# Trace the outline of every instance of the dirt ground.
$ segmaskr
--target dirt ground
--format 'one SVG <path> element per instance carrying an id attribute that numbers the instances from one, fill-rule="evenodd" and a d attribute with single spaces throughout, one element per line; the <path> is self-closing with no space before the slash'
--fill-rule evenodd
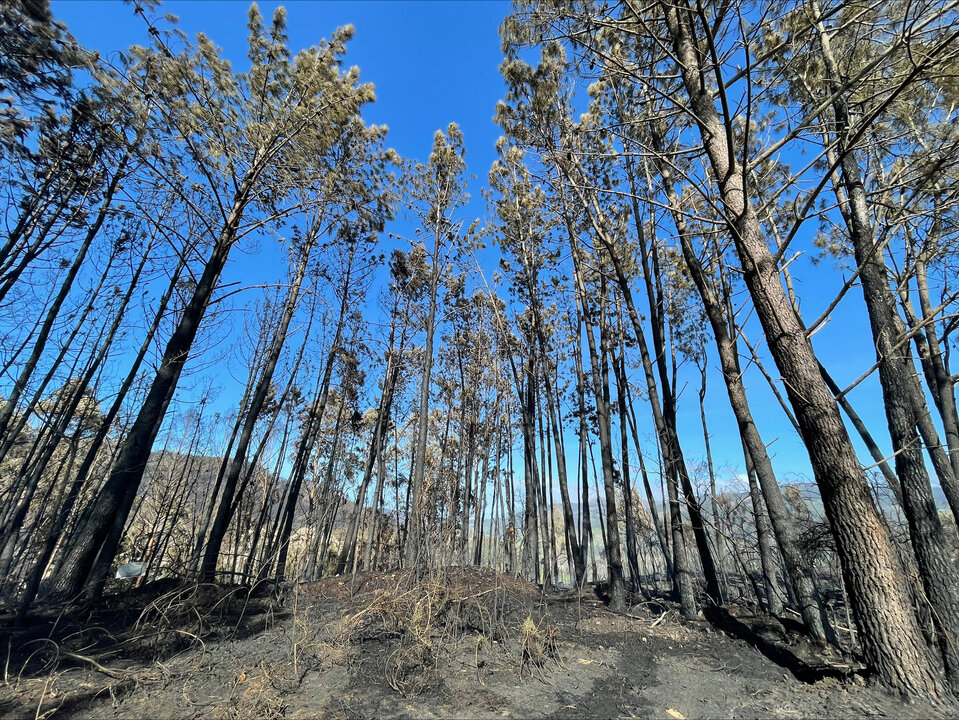
<path id="1" fill-rule="evenodd" d="M 5 658 L 0 697 L 0 717 L 19 718 L 533 718 L 834 718 L 839 717 L 942 718 L 959 716 L 956 708 L 905 701 L 873 685 L 853 659 L 814 648 L 788 628 L 736 607 L 711 613 L 709 621 L 684 622 L 666 601 L 641 601 L 624 614 L 611 614 L 594 591 L 544 593 L 533 585 L 488 570 L 454 569 L 418 582 L 406 573 L 361 574 L 290 587 L 176 586 L 165 581 L 108 598 L 95 612 L 51 610 L 0 637 Z"/>

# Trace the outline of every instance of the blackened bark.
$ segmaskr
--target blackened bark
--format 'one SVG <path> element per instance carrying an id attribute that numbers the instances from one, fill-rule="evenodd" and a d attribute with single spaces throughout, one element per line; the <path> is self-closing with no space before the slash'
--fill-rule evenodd
<path id="1" fill-rule="evenodd" d="M 696 253 L 680 208 L 678 195 L 673 184 L 671 168 L 659 161 L 658 168 L 677 228 L 684 260 L 701 300 L 714 337 L 731 407 L 736 418 L 747 462 L 754 469 L 768 512 L 768 516 L 784 559 L 784 563 L 799 602 L 801 614 L 812 636 L 821 641 L 828 640 L 831 632 L 806 564 L 801 557 L 796 540 L 796 532 L 786 506 L 764 443 L 754 422 L 742 378 L 734 327 L 724 311 L 724 304 L 716 294 Z M 653 145 L 662 153 L 662 138 L 654 132 Z M 771 565 L 770 558 L 765 557 L 764 568 Z"/>
<path id="2" fill-rule="evenodd" d="M 273 376 L 285 343 L 290 323 L 298 305 L 301 289 L 316 236 L 314 230 L 307 234 L 300 252 L 299 265 L 296 270 L 278 324 L 270 342 L 261 370 L 248 405 L 245 409 L 246 415 L 224 478 L 219 502 L 198 574 L 203 582 L 211 582 L 214 578 L 221 546 L 234 512 L 234 499 L 240 476 L 248 459 L 247 455 L 254 431 L 272 386 Z"/>
<path id="3" fill-rule="evenodd" d="M 947 675 L 953 690 L 959 690 L 959 649 L 952 636 L 959 624 L 959 575 L 951 558 L 950 546 L 939 518 L 923 456 L 917 427 L 925 402 L 908 343 L 895 347 L 901 323 L 895 311 L 895 301 L 889 284 L 883 254 L 874 251 L 874 235 L 869 213 L 867 196 L 855 150 L 850 144 L 851 120 L 844 93 L 840 92 L 837 67 L 826 30 L 818 23 L 821 55 L 826 69 L 827 85 L 833 94 L 833 110 L 842 182 L 847 206 L 844 214 L 860 272 L 861 283 L 879 363 L 879 378 L 883 392 L 885 412 L 895 453 L 895 466 L 901 485 L 904 511 L 910 528 L 910 537 L 926 593 L 929 600 Z M 945 471 L 952 473 L 948 463 Z"/>
<path id="4" fill-rule="evenodd" d="M 688 24 L 689 14 L 673 5 L 660 5 L 679 65 L 691 115 L 695 118 L 742 265 L 744 277 L 776 364 L 786 381 L 787 394 L 795 412 L 836 542 L 846 583 L 855 614 L 865 659 L 885 683 L 902 691 L 940 698 L 945 689 L 927 654 L 892 545 L 873 504 L 865 474 L 861 468 L 832 394 L 823 380 L 812 347 L 790 303 L 755 212 L 747 198 L 743 170 L 736 161 L 730 129 L 720 118 L 701 69 L 700 53 Z"/>
<path id="5" fill-rule="evenodd" d="M 253 177 L 248 175 L 237 190 L 230 212 L 190 299 L 164 351 L 159 368 L 136 418 L 121 444 L 115 465 L 102 489 L 84 512 L 81 523 L 84 530 L 77 535 L 75 544 L 67 553 L 61 576 L 56 579 L 56 595 L 63 599 L 75 597 L 88 579 L 92 582 L 90 595 L 99 595 L 120 541 L 125 524 L 142 480 L 148 458 L 211 298 L 234 242 L 253 184 Z"/>
<path id="6" fill-rule="evenodd" d="M 581 303 L 590 360 L 593 394 L 595 403 L 606 504 L 606 532 L 605 543 L 607 559 L 610 603 L 612 611 L 621 611 L 625 609 L 626 593 L 620 549 L 620 534 L 616 504 L 610 417 L 608 377 L 603 368 L 609 355 L 610 330 L 600 317 L 600 348 L 597 348 L 586 288 L 582 276 L 582 264 L 579 254 L 579 249 L 571 238 L 570 242 L 574 267 L 574 276 Z M 601 297 L 606 294 L 603 287 Z"/>

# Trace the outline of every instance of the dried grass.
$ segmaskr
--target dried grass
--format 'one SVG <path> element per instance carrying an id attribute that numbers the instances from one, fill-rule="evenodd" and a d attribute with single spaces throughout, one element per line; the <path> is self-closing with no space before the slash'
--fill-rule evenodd
<path id="1" fill-rule="evenodd" d="M 556 631 L 543 617 L 538 624 L 533 622 L 531 612 L 536 599 L 529 586 L 515 581 L 508 588 L 501 575 L 458 571 L 435 573 L 419 581 L 411 574 L 400 575 L 391 586 L 374 588 L 370 598 L 354 598 L 364 603 L 362 608 L 344 618 L 337 626 L 331 645 L 358 648 L 368 643 L 387 646 L 384 676 L 392 689 L 409 698 L 420 694 L 430 687 L 445 656 L 449 656 L 464 638 L 469 638 L 477 671 L 480 665 L 479 652 L 492 652 L 495 641 L 503 651 L 507 640 L 518 639 L 521 645 L 519 670 L 544 667 L 548 660 L 557 657 Z"/>
<path id="2" fill-rule="evenodd" d="M 558 634 L 556 630 L 545 617 L 537 624 L 533 621 L 532 617 L 526 617 L 520 628 L 520 637 L 522 649 L 522 657 L 520 669 L 520 675 L 526 668 L 532 676 L 533 668 L 540 669 L 545 668 L 547 661 L 558 659 L 559 655 L 557 642 Z"/>
<path id="3" fill-rule="evenodd" d="M 265 663 L 261 663 L 253 673 L 244 672 L 238 677 L 234 687 L 234 691 L 227 703 L 216 706 L 210 716 L 213 720 L 278 720 L 284 716 L 287 705 L 277 685 L 277 679 L 271 672 L 271 668 Z"/>

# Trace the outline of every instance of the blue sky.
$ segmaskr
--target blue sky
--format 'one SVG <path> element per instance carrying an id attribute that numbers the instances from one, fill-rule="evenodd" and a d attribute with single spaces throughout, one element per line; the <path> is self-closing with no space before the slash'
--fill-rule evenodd
<path id="1" fill-rule="evenodd" d="M 405 157 L 426 159 L 434 132 L 455 120 L 465 133 L 469 171 L 475 175 L 466 219 L 487 215 L 480 191 L 495 155 L 494 145 L 500 131 L 492 121 L 495 105 L 505 92 L 498 70 L 502 57 L 497 26 L 511 9 L 505 0 L 410 1 L 370 0 L 349 2 L 301 0 L 287 3 L 260 2 L 261 12 L 268 21 L 277 5 L 284 4 L 288 11 L 289 46 L 294 52 L 319 42 L 337 27 L 350 23 L 357 29 L 345 62 L 360 66 L 362 80 L 375 84 L 378 101 L 363 112 L 367 121 L 389 125 L 389 144 Z M 85 46 L 100 50 L 105 55 L 135 43 L 149 43 L 142 20 L 135 16 L 130 6 L 114 0 L 53 0 L 53 12 Z M 858 377 L 875 359 L 859 291 L 855 288 L 838 308 L 833 321 L 815 337 L 815 346 L 822 360 L 843 386 Z M 245 63 L 248 3 L 244 0 L 169 0 L 159 10 L 180 17 L 179 27 L 190 36 L 203 30 L 239 68 Z M 806 453 L 759 373 L 751 370 L 746 377 L 757 420 L 781 477 L 787 482 L 811 479 Z M 742 467 L 741 447 L 720 375 L 712 373 L 707 403 L 716 465 L 727 476 Z M 806 255 L 793 265 L 806 321 L 812 323 L 844 282 L 829 259 L 815 267 Z M 680 402 L 680 426 L 690 460 L 704 455 L 697 397 L 698 380 L 691 375 Z M 870 380 L 849 396 L 872 427 L 881 446 L 887 446 L 878 389 Z M 754 323 L 747 329 L 754 344 L 760 337 Z M 771 359 L 766 367 L 776 376 Z"/>
<path id="2" fill-rule="evenodd" d="M 260 2 L 260 10 L 267 22 L 280 4 L 287 8 L 289 43 L 292 52 L 319 43 L 338 27 L 351 23 L 357 28 L 345 62 L 361 67 L 361 80 L 375 84 L 378 101 L 363 112 L 368 121 L 390 126 L 390 144 L 406 157 L 427 158 L 434 132 L 454 121 L 460 124 L 469 145 L 467 160 L 481 180 L 495 156 L 494 144 L 499 132 L 492 120 L 495 104 L 504 92 L 497 67 L 502 59 L 497 27 L 511 8 L 507 0 L 412 0 L 312 1 Z M 53 12 L 83 44 L 105 53 L 137 43 L 149 44 L 143 21 L 134 15 L 131 6 L 114 0 L 53 0 Z M 243 0 L 168 0 L 158 11 L 178 16 L 180 28 L 190 37 L 202 30 L 241 68 L 246 56 L 247 14 L 250 3 Z"/>

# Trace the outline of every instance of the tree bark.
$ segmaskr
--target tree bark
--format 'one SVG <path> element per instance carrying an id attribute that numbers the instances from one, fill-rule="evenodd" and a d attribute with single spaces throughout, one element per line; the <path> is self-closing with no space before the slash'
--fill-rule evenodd
<path id="1" fill-rule="evenodd" d="M 574 268 L 574 277 L 581 304 L 590 361 L 594 402 L 596 411 L 606 505 L 606 533 L 605 542 L 608 571 L 610 609 L 616 612 L 625 610 L 626 592 L 620 548 L 620 535 L 615 491 L 609 398 L 608 372 L 603 371 L 609 355 L 610 331 L 603 319 L 602 305 L 605 301 L 605 286 L 600 290 L 601 306 L 598 311 L 599 319 L 600 347 L 596 347 L 592 314 L 582 273 L 582 261 L 579 255 L 580 251 L 571 236 L 570 243 Z"/>
<path id="2" fill-rule="evenodd" d="M 679 66 L 691 113 L 697 124 L 742 265 L 744 277 L 776 364 L 786 381 L 787 394 L 795 412 L 836 542 L 866 661 L 887 684 L 902 691 L 941 699 L 946 691 L 927 654 L 890 539 L 873 504 L 865 474 L 859 464 L 836 403 L 822 377 L 814 353 L 788 299 L 755 212 L 747 198 L 743 170 L 736 161 L 730 129 L 719 116 L 700 64 L 700 53 L 688 24 L 689 14 L 672 5 L 660 5 Z"/>
<path id="3" fill-rule="evenodd" d="M 234 512 L 234 498 L 241 473 L 248 459 L 248 452 L 255 428 L 272 386 L 273 377 L 285 343 L 289 326 L 299 302 L 300 292 L 316 237 L 317 230 L 315 226 L 308 231 L 300 251 L 299 264 L 294 273 L 278 324 L 272 337 L 248 405 L 245 409 L 245 418 L 233 452 L 233 457 L 224 476 L 219 502 L 199 571 L 201 582 L 213 582 L 221 546 Z"/>
<path id="4" fill-rule="evenodd" d="M 247 175 L 238 188 L 228 215 L 191 297 L 164 351 L 161 362 L 144 402 L 122 443 L 113 469 L 106 483 L 85 512 L 82 521 L 83 530 L 68 553 L 61 576 L 56 581 L 56 595 L 63 599 L 74 597 L 89 579 L 91 596 L 96 597 L 100 594 L 142 479 L 153 444 L 177 385 L 202 320 L 236 237 L 244 210 L 247 206 L 254 179 L 252 175 Z"/>
<path id="5" fill-rule="evenodd" d="M 896 349 L 900 325 L 882 254 L 874 251 L 874 237 L 865 187 L 855 150 L 849 143 L 851 120 L 844 93 L 839 92 L 838 68 L 831 49 L 830 39 L 821 22 L 817 22 L 821 54 L 826 68 L 827 84 L 833 94 L 833 109 L 842 183 L 846 206 L 845 216 L 859 267 L 863 293 L 879 363 L 879 376 L 887 421 L 893 443 L 896 471 L 901 483 L 903 506 L 910 529 L 910 536 L 926 594 L 929 600 L 948 679 L 953 690 L 959 690 L 959 647 L 951 636 L 959 626 L 959 578 L 951 557 L 950 548 L 935 505 L 916 427 L 921 413 L 928 413 L 908 343 Z"/>

